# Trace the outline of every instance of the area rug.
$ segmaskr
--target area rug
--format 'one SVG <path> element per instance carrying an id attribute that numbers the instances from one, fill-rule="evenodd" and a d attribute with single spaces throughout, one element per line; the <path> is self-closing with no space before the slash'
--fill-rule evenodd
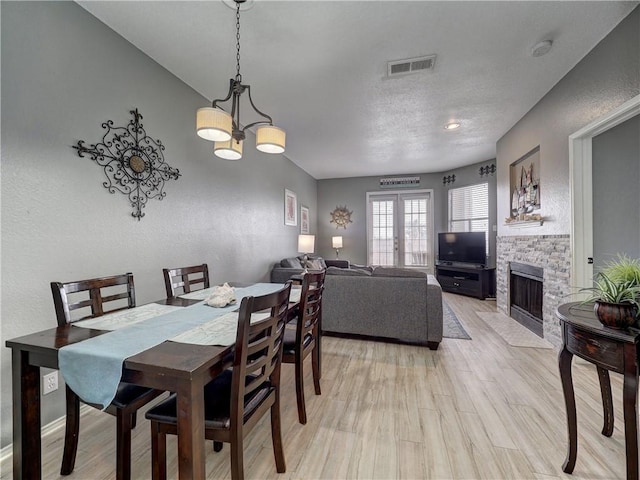
<path id="1" fill-rule="evenodd" d="M 553 345 L 546 340 L 541 338 L 513 319 L 501 312 L 476 312 L 479 317 L 511 346 L 522 347 L 526 347 L 552 349 Z"/>
<path id="2" fill-rule="evenodd" d="M 447 303 L 447 302 L 443 300 L 443 337 L 448 338 L 472 340 L 468 333 L 464 329 L 456 315 Z"/>

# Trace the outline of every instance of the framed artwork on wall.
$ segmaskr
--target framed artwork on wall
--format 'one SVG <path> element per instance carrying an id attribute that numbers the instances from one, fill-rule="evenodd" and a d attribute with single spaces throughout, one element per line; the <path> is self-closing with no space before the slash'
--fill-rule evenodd
<path id="1" fill-rule="evenodd" d="M 309 208 L 305 206 L 301 206 L 300 213 L 301 234 L 309 234 Z"/>
<path id="2" fill-rule="evenodd" d="M 297 226 L 297 197 L 295 193 L 285 188 L 284 220 L 285 225 L 293 226 Z"/>

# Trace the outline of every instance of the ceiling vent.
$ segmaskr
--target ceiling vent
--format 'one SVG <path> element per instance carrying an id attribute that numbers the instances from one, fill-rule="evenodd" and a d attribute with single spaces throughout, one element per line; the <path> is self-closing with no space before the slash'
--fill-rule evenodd
<path id="1" fill-rule="evenodd" d="M 387 75 L 390 77 L 420 72 L 433 70 L 435 64 L 436 54 L 395 61 L 391 61 L 387 63 Z"/>

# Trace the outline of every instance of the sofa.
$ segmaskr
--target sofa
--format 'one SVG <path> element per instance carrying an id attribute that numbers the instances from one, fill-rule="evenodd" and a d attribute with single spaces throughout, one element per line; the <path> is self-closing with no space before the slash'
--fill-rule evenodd
<path id="1" fill-rule="evenodd" d="M 274 265 L 271 271 L 271 282 L 276 283 L 284 283 L 293 276 L 301 274 L 304 270 L 303 265 L 303 256 L 298 257 L 292 257 L 283 259 Z M 321 270 L 332 267 L 347 269 L 351 267 L 350 262 L 346 260 L 335 260 L 325 259 L 319 256 L 309 255 L 307 262 L 307 270 Z"/>
<path id="2" fill-rule="evenodd" d="M 346 262 L 341 266 L 329 265 L 329 261 L 325 261 L 327 265 L 322 306 L 322 330 L 324 334 L 396 341 L 427 346 L 436 351 L 442 339 L 443 327 L 442 291 L 440 285 L 434 276 L 412 269 L 381 267 L 374 268 L 350 265 Z M 302 269 L 282 266 L 284 260 L 272 272 L 272 281 L 280 283 L 289 279 L 285 274 L 294 271 L 293 275 L 301 273 Z"/>

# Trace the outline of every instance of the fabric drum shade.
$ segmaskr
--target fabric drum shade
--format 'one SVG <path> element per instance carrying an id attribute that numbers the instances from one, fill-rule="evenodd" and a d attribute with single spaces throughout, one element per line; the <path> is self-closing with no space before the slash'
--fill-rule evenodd
<path id="1" fill-rule="evenodd" d="M 198 108 L 196 117 L 197 129 L 197 133 L 200 137 L 210 141 L 227 141 L 231 138 L 232 128 L 232 117 L 226 112 L 220 109 L 211 107 Z"/>
<path id="2" fill-rule="evenodd" d="M 227 141 L 216 141 L 214 145 L 214 154 L 219 157 L 228 160 L 239 160 L 242 156 L 243 141 L 237 141 L 232 138 Z"/>
<path id="3" fill-rule="evenodd" d="M 286 135 L 285 131 L 277 127 L 270 125 L 258 127 L 256 133 L 256 148 L 262 152 L 276 154 L 283 153 L 285 149 Z"/>

